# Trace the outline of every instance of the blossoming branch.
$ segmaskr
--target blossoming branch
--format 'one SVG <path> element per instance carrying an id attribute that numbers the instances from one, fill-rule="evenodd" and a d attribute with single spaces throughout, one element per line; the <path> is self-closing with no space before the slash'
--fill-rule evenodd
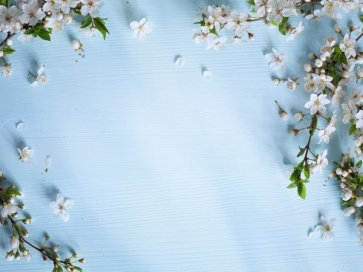
<path id="1" fill-rule="evenodd" d="M 289 22 L 290 17 L 301 15 L 308 20 L 321 21 L 324 15 L 331 19 L 341 19 L 342 15 L 340 11 L 347 13 L 360 11 L 363 7 L 363 3 L 359 1 L 331 0 L 277 0 L 248 0 L 248 3 L 253 7 L 250 12 L 233 10 L 230 6 L 220 5 L 216 5 L 200 8 L 198 16 L 201 18 L 195 24 L 200 25 L 200 29 L 194 29 L 193 41 L 197 44 L 206 43 L 207 45 L 206 49 L 214 48 L 217 51 L 225 49 L 225 45 L 230 44 L 238 46 L 243 42 L 243 37 L 245 32 L 250 40 L 254 40 L 254 34 L 249 31 L 252 22 L 263 21 L 271 28 L 278 27 L 279 32 L 283 35 L 290 34 L 286 41 L 295 40 L 304 29 L 301 21 L 297 27 L 291 26 Z M 229 31 L 222 31 L 225 29 Z"/>
<path id="2" fill-rule="evenodd" d="M 55 31 L 61 31 L 67 25 L 71 24 L 75 18 L 82 21 L 80 28 L 89 36 L 95 36 L 95 31 L 99 31 L 103 36 L 105 40 L 109 32 L 105 24 L 105 19 L 98 16 L 99 11 L 103 6 L 103 0 L 47 0 L 43 1 L 37 0 L 22 0 L 14 2 L 11 0 L 0 0 L 0 33 L 6 34 L 5 38 L 0 43 L 0 56 L 4 65 L 0 70 L 7 79 L 12 73 L 13 69 L 10 63 L 6 61 L 5 57 L 15 52 L 12 47 L 13 43 L 12 38 L 17 35 L 19 35 L 18 39 L 23 42 L 29 42 L 38 37 L 47 41 L 51 41 L 51 34 Z"/>
<path id="3" fill-rule="evenodd" d="M 11 228 L 10 245 L 10 251 L 8 251 L 5 257 L 7 261 L 18 260 L 22 258 L 27 262 L 31 260 L 31 249 L 38 251 L 41 254 L 44 261 L 50 260 L 53 265 L 53 272 L 60 272 L 65 270 L 69 272 L 78 271 L 83 271 L 76 263 L 85 263 L 85 258 L 78 259 L 77 254 L 73 253 L 69 258 L 61 258 L 58 254 L 58 246 L 54 245 L 48 245 L 50 240 L 49 236 L 46 236 L 44 242 L 39 245 L 35 245 L 28 241 L 27 238 L 29 234 L 25 227 L 25 225 L 32 223 L 32 218 L 28 216 L 23 216 L 20 218 L 19 212 L 25 208 L 25 205 L 17 202 L 22 195 L 18 188 L 13 185 L 6 187 L 2 185 L 2 174 L 0 171 L 0 204 L 1 210 L 0 225 Z M 58 194 L 57 198 L 57 202 L 53 202 L 49 205 L 54 209 L 54 215 L 63 217 L 63 219 L 67 221 L 69 219 L 69 215 L 67 211 L 63 206 L 65 206 L 69 209 L 73 202 L 72 200 L 67 200 L 63 202 L 64 197 Z"/>

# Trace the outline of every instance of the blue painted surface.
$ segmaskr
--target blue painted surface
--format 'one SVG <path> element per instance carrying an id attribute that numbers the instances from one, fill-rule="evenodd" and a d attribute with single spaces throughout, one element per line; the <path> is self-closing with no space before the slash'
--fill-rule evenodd
<path id="1" fill-rule="evenodd" d="M 362 250 L 357 241 L 354 219 L 344 217 L 339 202 L 340 189 L 336 180 L 327 180 L 329 169 L 321 175 L 315 175 L 308 187 L 308 200 L 300 201 L 295 191 L 286 189 L 285 164 L 296 163 L 297 146 L 305 143 L 306 137 L 290 138 L 287 129 L 296 123 L 291 119 L 296 110 L 301 109 L 308 98 L 302 83 L 294 93 L 272 83 L 268 64 L 263 55 L 273 48 L 289 55 L 286 74 L 280 72 L 275 75 L 299 76 L 301 84 L 304 76 L 302 66 L 311 50 L 318 50 L 324 36 L 332 34 L 330 21 L 315 25 L 304 21 L 306 29 L 299 40 L 287 43 L 285 37 L 259 23 L 251 27 L 256 39 L 237 49 L 230 48 L 220 53 L 205 50 L 191 41 L 195 9 L 209 1 L 133 1 L 113 1 L 106 2 L 101 15 L 109 18 L 107 24 L 111 33 L 107 40 L 86 38 L 75 28 L 67 28 L 64 32 L 54 34 L 51 44 L 36 39 L 32 45 L 15 44 L 16 53 L 10 60 L 16 70 L 10 80 L 0 79 L 0 147 L 1 151 L 0 168 L 11 181 L 19 185 L 25 194 L 23 200 L 34 221 L 28 228 L 31 242 L 41 242 L 45 230 L 60 247 L 60 252 L 68 252 L 68 245 L 88 261 L 83 266 L 86 271 L 360 271 Z M 326 245 L 320 241 L 308 242 L 307 231 L 318 223 L 319 214 L 337 218 L 336 239 Z M 34 251 L 31 263 L 1 261 L 0 271 L 51 271 L 51 262 L 45 263 Z M 57 191 L 76 201 L 67 223 L 53 217 L 49 203 L 55 199 Z M 143 18 L 153 22 L 153 29 L 144 42 L 133 40 L 129 22 Z M 40 88 L 31 88 L 26 71 L 36 71 L 42 63 L 50 82 Z M 34 164 L 22 164 L 17 159 L 16 148 L 23 143 L 35 149 Z M 330 161 L 337 160 L 340 149 L 345 150 L 347 138 L 341 132 L 334 135 L 332 144 L 337 150 L 329 155 Z M 84 44 L 86 58 L 80 57 L 70 46 L 74 36 Z M 290 113 L 290 121 L 284 123 L 278 115 L 275 99 Z M 0 257 L 9 249 L 8 234 L 1 228 Z M 186 60 L 185 67 L 176 68 L 173 63 L 178 54 Z M 202 68 L 206 68 L 213 74 L 210 81 L 202 80 Z M 238 1 L 228 1 L 232 7 L 246 10 L 247 5 Z M 44 173 L 46 155 L 53 158 L 49 173 Z M 20 119 L 28 126 L 21 133 L 14 127 Z M 345 17 L 356 22 L 356 16 Z"/>

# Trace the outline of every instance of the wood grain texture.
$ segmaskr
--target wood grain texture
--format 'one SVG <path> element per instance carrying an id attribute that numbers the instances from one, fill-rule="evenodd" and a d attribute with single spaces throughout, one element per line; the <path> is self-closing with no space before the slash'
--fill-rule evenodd
<path id="1" fill-rule="evenodd" d="M 107 0 L 101 14 L 109 19 L 107 23 L 111 34 L 107 40 L 85 38 L 75 27 L 54 35 L 51 44 L 36 39 L 31 46 L 15 42 L 16 53 L 10 60 L 16 70 L 10 80 L 0 79 L 0 150 L 0 168 L 9 179 L 20 186 L 25 195 L 26 208 L 34 219 L 34 224 L 28 226 L 31 241 L 41 241 L 43 231 L 47 231 L 62 252 L 67 252 L 69 245 L 87 260 L 83 271 L 95 272 L 104 271 L 217 271 L 359 271 L 362 250 L 357 242 L 354 219 L 344 217 L 339 202 L 339 187 L 334 179 L 327 180 L 328 169 L 323 175 L 315 175 L 308 187 L 307 201 L 299 200 L 295 191 L 286 189 L 285 164 L 296 163 L 297 146 L 304 143 L 305 137 L 291 139 L 287 129 L 296 123 L 291 120 L 284 123 L 278 116 L 275 99 L 292 115 L 303 106 L 308 97 L 301 84 L 293 94 L 282 86 L 275 87 L 270 80 L 272 75 L 304 78 L 302 64 L 308 61 L 307 54 L 312 50 L 318 50 L 324 36 L 329 34 L 331 21 L 316 25 L 305 23 L 306 30 L 297 42 L 285 43 L 286 38 L 258 23 L 251 29 L 257 39 L 238 48 L 229 48 L 223 52 L 205 51 L 203 46 L 197 46 L 191 42 L 195 9 L 209 1 L 145 0 L 113 1 Z M 331 243 L 308 242 L 307 231 L 317 223 L 320 214 L 337 218 L 336 237 Z M 0 272 L 51 271 L 51 263 L 44 263 L 34 251 L 31 263 L 1 261 Z M 76 201 L 68 223 L 53 218 L 49 203 L 55 199 L 57 190 Z M 289 55 L 286 73 L 271 73 L 263 56 L 272 47 Z M 154 24 L 154 30 L 143 42 L 133 40 L 129 22 L 145 17 Z M 41 64 L 46 65 L 46 73 L 50 81 L 40 88 L 30 88 L 27 70 L 36 71 Z M 18 163 L 16 148 L 23 144 L 31 146 L 35 150 L 34 165 Z M 340 149 L 346 148 L 344 133 L 336 133 L 331 144 L 337 148 L 330 154 L 329 161 L 338 160 Z M 71 48 L 71 41 L 75 36 L 84 44 L 86 57 L 82 58 Z M 1 227 L 0 256 L 4 256 L 9 247 L 8 234 Z M 173 63 L 178 54 L 187 60 L 184 67 L 176 68 Z M 202 81 L 203 66 L 213 74 L 210 81 Z M 46 155 L 53 157 L 49 173 L 44 174 Z M 246 10 L 247 5 L 235 0 L 228 2 L 231 6 Z M 16 131 L 15 124 L 21 120 L 28 126 L 23 132 Z"/>

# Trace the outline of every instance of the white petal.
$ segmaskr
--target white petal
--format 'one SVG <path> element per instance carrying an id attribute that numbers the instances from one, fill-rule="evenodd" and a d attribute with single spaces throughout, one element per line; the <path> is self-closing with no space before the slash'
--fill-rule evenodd
<path id="1" fill-rule="evenodd" d="M 59 206 L 57 202 L 54 201 L 49 204 L 50 208 L 54 210 L 58 208 Z"/>
<path id="2" fill-rule="evenodd" d="M 47 167 L 49 166 L 52 160 L 53 159 L 49 156 L 48 155 L 45 162 Z"/>
<path id="3" fill-rule="evenodd" d="M 38 76 L 43 74 L 44 70 L 44 66 L 40 66 L 42 67 L 38 70 Z"/>
<path id="4" fill-rule="evenodd" d="M 139 25 L 143 25 L 146 21 L 146 19 L 144 18 L 142 18 L 139 23 Z"/>
<path id="5" fill-rule="evenodd" d="M 19 122 L 16 126 L 17 130 L 21 131 L 25 129 L 26 125 L 22 122 Z"/>
<path id="6" fill-rule="evenodd" d="M 57 195 L 56 202 L 61 205 L 65 204 L 64 203 L 64 198 L 59 192 Z"/>
<path id="7" fill-rule="evenodd" d="M 206 71 L 203 72 L 203 77 L 205 80 L 209 80 L 211 76 L 211 73 L 210 72 L 206 70 Z"/>
<path id="8" fill-rule="evenodd" d="M 71 209 L 72 208 L 74 204 L 74 200 L 70 199 L 67 199 L 64 203 L 64 207 L 67 209 Z"/>
<path id="9" fill-rule="evenodd" d="M 69 220 L 69 213 L 65 211 L 64 212 L 62 216 L 63 220 L 66 222 L 70 221 Z"/>
<path id="10" fill-rule="evenodd" d="M 138 22 L 136 21 L 134 21 L 130 23 L 130 27 L 133 29 L 137 29 L 139 26 Z"/>

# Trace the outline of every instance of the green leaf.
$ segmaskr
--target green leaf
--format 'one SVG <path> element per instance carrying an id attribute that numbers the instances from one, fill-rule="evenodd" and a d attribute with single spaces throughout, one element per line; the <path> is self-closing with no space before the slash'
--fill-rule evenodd
<path id="1" fill-rule="evenodd" d="M 35 29 L 31 28 L 27 30 L 23 33 L 28 35 L 30 34 L 33 34 L 34 32 L 34 30 Z"/>
<path id="2" fill-rule="evenodd" d="M 295 169 L 291 175 L 290 178 L 291 181 L 294 182 L 296 181 L 297 182 L 300 178 L 301 171 L 300 171 L 297 169 Z"/>
<path id="3" fill-rule="evenodd" d="M 212 33 L 216 35 L 217 36 L 219 36 L 218 33 L 215 28 L 214 28 L 210 30 L 210 33 Z"/>
<path id="4" fill-rule="evenodd" d="M 304 166 L 304 161 L 301 161 L 297 167 L 297 169 L 301 172 L 303 170 Z"/>
<path id="5" fill-rule="evenodd" d="M 291 184 L 286 187 L 289 189 L 297 187 L 297 186 L 296 182 L 291 182 L 293 183 L 289 183 Z"/>
<path id="6" fill-rule="evenodd" d="M 309 165 L 307 162 L 304 167 L 304 174 L 307 180 L 308 179 L 310 178 L 310 172 Z"/>
<path id="7" fill-rule="evenodd" d="M 252 5 L 256 5 L 255 4 L 254 0 L 248 0 L 247 3 Z"/>
<path id="8" fill-rule="evenodd" d="M 298 184 L 298 195 L 303 199 L 307 198 L 306 197 L 306 187 L 304 183 L 300 182 Z"/>
<path id="9" fill-rule="evenodd" d="M 307 179 L 300 181 L 304 183 L 308 183 L 311 182 Z"/>
<path id="10" fill-rule="evenodd" d="M 0 0 L 0 5 L 2 5 L 6 7 L 8 7 L 8 0 Z"/>
<path id="11" fill-rule="evenodd" d="M 362 165 L 362 160 L 360 160 L 356 165 L 357 168 L 360 168 Z"/>
<path id="12" fill-rule="evenodd" d="M 297 156 L 298 157 L 302 156 L 305 152 L 305 148 L 300 148 L 299 146 L 300 151 Z"/>
<path id="13" fill-rule="evenodd" d="M 3 50 L 3 53 L 8 55 L 14 53 L 15 51 L 15 50 L 9 47 L 5 47 L 1 50 Z"/>
<path id="14" fill-rule="evenodd" d="M 10 187 L 6 189 L 5 193 L 9 196 L 21 196 L 21 193 L 15 188 Z"/>
<path id="15" fill-rule="evenodd" d="M 341 62 L 347 65 L 348 65 L 347 56 L 346 58 L 345 54 L 341 54 L 340 56 L 340 60 L 339 58 L 340 62 Z"/>
<path id="16" fill-rule="evenodd" d="M 281 23 L 279 26 L 279 31 L 282 35 L 286 35 L 286 30 L 287 32 L 286 28 L 286 24 Z"/>
<path id="17" fill-rule="evenodd" d="M 349 135 L 351 135 L 355 133 L 356 129 L 356 125 L 354 124 L 352 124 L 349 130 Z"/>
<path id="18" fill-rule="evenodd" d="M 110 34 L 108 30 L 105 25 L 104 20 L 104 19 L 97 17 L 98 18 L 94 18 L 94 22 L 95 26 L 102 34 L 104 38 L 105 39 L 106 39 L 106 35 L 109 34 Z"/>
<path id="19" fill-rule="evenodd" d="M 81 272 L 83 271 L 80 267 L 74 266 L 73 268 L 78 271 Z"/>
<path id="20" fill-rule="evenodd" d="M 342 52 L 339 46 L 340 45 L 335 45 L 334 49 L 334 53 L 335 52 L 340 55 Z"/>
<path id="21" fill-rule="evenodd" d="M 255 8 L 249 11 L 252 13 L 256 13 L 257 12 Z"/>
<path id="22" fill-rule="evenodd" d="M 78 15 L 82 15 L 80 11 L 78 10 L 72 10 L 73 12 L 74 13 Z"/>
<path id="23" fill-rule="evenodd" d="M 92 21 L 92 17 L 88 16 L 87 16 L 85 20 L 83 22 L 80 28 L 85 28 L 89 26 L 90 24 L 91 26 Z"/>
<path id="24" fill-rule="evenodd" d="M 47 30 L 43 29 L 41 29 L 38 34 L 39 37 L 44 40 L 51 41 L 50 34 Z"/>

